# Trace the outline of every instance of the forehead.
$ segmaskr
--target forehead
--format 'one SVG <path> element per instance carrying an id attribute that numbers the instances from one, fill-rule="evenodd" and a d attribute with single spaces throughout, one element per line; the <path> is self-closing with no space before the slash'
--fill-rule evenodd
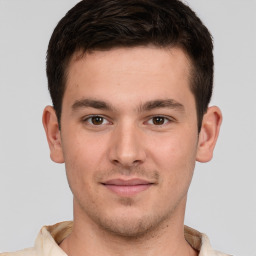
<path id="1" fill-rule="evenodd" d="M 180 71 L 184 71 L 189 73 L 191 65 L 190 59 L 183 49 L 179 47 L 161 47 L 161 48 L 151 45 L 147 46 L 125 47 L 118 47 L 107 50 L 98 50 L 86 52 L 80 51 L 76 51 L 71 57 L 67 69 L 68 73 L 75 68 L 76 65 L 83 62 L 86 62 L 87 67 L 92 66 L 100 71 L 101 66 L 107 64 L 113 64 L 107 68 L 110 69 L 118 67 L 120 69 L 130 67 L 131 69 L 136 66 L 141 72 L 145 71 L 146 72 L 150 70 L 155 70 L 156 73 L 162 70 L 164 65 L 168 66 L 174 59 L 177 64 L 177 68 L 181 70 Z M 170 72 L 171 70 L 175 71 L 173 66 L 170 66 Z M 103 68 L 106 70 L 106 67 Z M 180 68 L 184 68 L 183 70 Z"/>
<path id="2" fill-rule="evenodd" d="M 141 100 L 148 98 L 147 100 L 152 100 L 152 97 L 164 98 L 168 93 L 170 97 L 174 94 L 179 98 L 185 93 L 190 92 L 189 80 L 190 74 L 190 63 L 189 59 L 182 49 L 178 48 L 159 48 L 151 46 L 140 46 L 142 47 L 124 48 L 116 48 L 104 51 L 96 51 L 89 53 L 76 52 L 72 57 L 68 66 L 66 88 L 64 98 L 93 97 L 106 97 L 110 100 L 115 97 L 121 98 L 126 101 L 132 99 L 130 98 Z"/>

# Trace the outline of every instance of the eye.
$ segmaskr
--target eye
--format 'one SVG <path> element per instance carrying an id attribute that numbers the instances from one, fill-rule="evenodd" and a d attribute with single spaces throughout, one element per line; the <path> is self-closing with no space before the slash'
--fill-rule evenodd
<path id="1" fill-rule="evenodd" d="M 171 120 L 167 118 L 162 116 L 155 116 L 151 118 L 148 122 L 149 124 L 154 125 L 163 125 L 169 122 Z"/>
<path id="2" fill-rule="evenodd" d="M 86 122 L 92 125 L 98 126 L 102 125 L 109 124 L 109 123 L 105 118 L 101 116 L 95 115 L 96 116 L 91 116 L 83 120 Z"/>

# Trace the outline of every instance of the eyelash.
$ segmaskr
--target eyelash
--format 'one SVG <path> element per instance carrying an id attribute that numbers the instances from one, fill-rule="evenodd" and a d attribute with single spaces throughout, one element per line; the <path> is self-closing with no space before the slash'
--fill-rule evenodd
<path id="1" fill-rule="evenodd" d="M 176 121 L 173 118 L 160 115 L 154 115 L 156 116 L 152 116 L 145 122 L 142 124 L 146 123 L 150 125 L 157 126 L 161 127 L 167 124 Z M 108 119 L 103 116 L 99 115 L 93 115 L 89 116 L 85 117 L 87 118 L 83 118 L 83 122 L 87 123 L 92 126 L 99 126 L 112 124 Z M 93 123 L 92 118 L 99 118 L 103 119 L 103 123 L 99 124 L 98 125 Z M 165 119 L 163 124 L 155 124 L 153 120 L 155 118 Z"/>
<path id="2" fill-rule="evenodd" d="M 112 123 L 108 121 L 107 118 L 103 117 L 105 116 L 97 115 L 90 115 L 92 116 L 87 116 L 87 117 L 83 119 L 83 123 L 84 122 L 88 123 L 93 126 L 97 126 L 106 125 L 105 123 L 99 124 L 100 125 L 93 124 L 92 119 L 93 118 L 102 118 L 104 123 L 106 121 L 109 123 Z M 92 121 L 89 121 L 90 120 Z"/>
<path id="3" fill-rule="evenodd" d="M 173 120 L 169 117 L 158 115 L 160 116 L 152 116 L 147 122 L 148 124 L 151 120 L 152 122 L 151 121 L 150 125 L 159 126 L 163 126 L 171 122 L 173 122 Z M 163 119 L 164 123 L 162 124 L 158 124 L 158 125 L 154 123 L 153 119 L 155 118 L 157 119 L 158 118 Z"/>

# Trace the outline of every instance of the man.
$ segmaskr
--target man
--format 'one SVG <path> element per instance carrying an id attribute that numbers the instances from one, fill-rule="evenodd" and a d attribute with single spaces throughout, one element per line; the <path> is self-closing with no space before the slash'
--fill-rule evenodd
<path id="1" fill-rule="evenodd" d="M 52 160 L 58 163 L 65 163 L 68 181 L 74 197 L 74 222 L 66 222 L 42 228 L 35 243 L 35 247 L 14 253 L 12 255 L 97 255 L 156 255 L 171 256 L 198 255 L 203 256 L 226 255 L 213 250 L 206 235 L 184 226 L 184 217 L 188 190 L 193 174 L 195 161 L 206 162 L 211 160 L 222 119 L 220 110 L 216 107 L 208 107 L 212 92 L 213 76 L 213 67 L 212 42 L 210 33 L 191 9 L 178 0 L 110 0 L 84 0 L 73 7 L 59 23 L 52 34 L 47 53 L 47 70 L 48 84 L 54 107 L 46 106 L 43 115 L 43 122 L 50 149 Z"/>

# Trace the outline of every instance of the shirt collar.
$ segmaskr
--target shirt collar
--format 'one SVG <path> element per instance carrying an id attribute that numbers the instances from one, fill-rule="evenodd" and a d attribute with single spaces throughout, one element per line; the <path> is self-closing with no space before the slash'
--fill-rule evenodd
<path id="1" fill-rule="evenodd" d="M 45 226 L 41 229 L 35 242 L 35 248 L 37 256 L 67 256 L 65 252 L 58 246 L 72 231 L 73 223 L 72 221 L 67 221 L 63 222 L 50 226 Z M 214 256 L 223 255 L 225 254 L 220 254 L 214 251 L 211 246 L 209 240 L 207 236 L 185 225 L 184 229 L 184 233 L 186 241 L 196 250 L 200 251 L 199 256 Z"/>

